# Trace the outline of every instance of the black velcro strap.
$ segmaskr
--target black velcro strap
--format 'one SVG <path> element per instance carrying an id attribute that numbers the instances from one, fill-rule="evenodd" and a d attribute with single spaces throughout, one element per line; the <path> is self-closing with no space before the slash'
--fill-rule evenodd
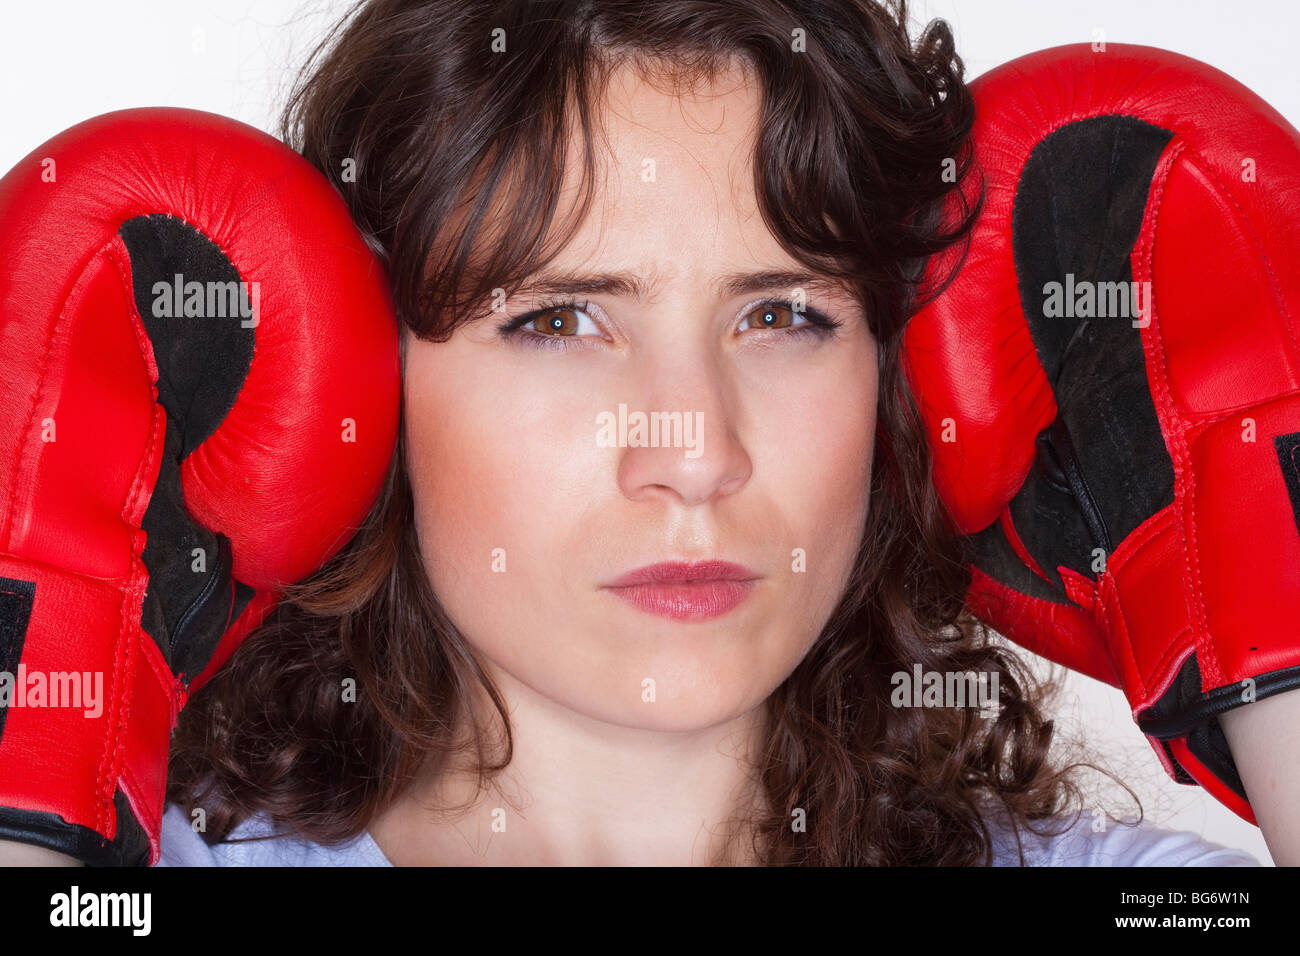
<path id="1" fill-rule="evenodd" d="M 1274 436 L 1274 445 L 1278 455 L 1280 466 L 1289 496 L 1298 532 L 1300 532 L 1300 432 Z"/>
<path id="2" fill-rule="evenodd" d="M 25 843 L 70 856 L 90 866 L 139 867 L 148 865 L 150 850 L 149 838 L 134 816 L 127 799 L 120 789 L 114 793 L 114 807 L 117 823 L 117 835 L 111 842 L 91 828 L 68 823 L 55 813 L 5 807 L 0 807 L 0 840 Z"/>
<path id="3" fill-rule="evenodd" d="M 16 676 L 24 645 L 34 600 L 35 582 L 0 577 L 0 673 Z M 0 705 L 0 737 L 3 733 L 8 709 Z"/>

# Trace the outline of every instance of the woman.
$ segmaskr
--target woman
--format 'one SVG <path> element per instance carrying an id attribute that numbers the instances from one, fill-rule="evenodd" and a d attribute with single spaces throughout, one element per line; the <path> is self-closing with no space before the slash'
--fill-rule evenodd
<path id="1" fill-rule="evenodd" d="M 904 321 L 933 290 L 920 281 L 926 257 L 965 236 L 969 220 L 941 229 L 945 159 L 966 173 L 972 106 L 947 26 L 936 20 L 912 43 L 903 2 L 514 3 L 372 0 L 358 6 L 314 59 L 286 114 L 284 136 L 334 182 L 388 270 L 403 327 L 404 433 L 382 498 L 349 548 L 295 592 L 184 710 L 174 743 L 163 851 L 166 863 L 976 864 L 1038 862 L 1254 862 L 1184 835 L 1098 825 L 1082 817 L 1076 771 L 1052 756 L 1053 728 L 1025 666 L 961 612 L 968 571 L 929 482 L 929 455 L 898 359 Z M 894 675 L 921 671 L 979 675 L 983 706 L 896 707 Z"/>

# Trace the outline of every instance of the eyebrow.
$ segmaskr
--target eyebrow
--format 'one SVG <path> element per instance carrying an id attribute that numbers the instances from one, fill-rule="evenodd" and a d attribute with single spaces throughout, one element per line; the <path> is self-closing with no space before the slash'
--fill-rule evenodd
<path id="1" fill-rule="evenodd" d="M 521 285 L 516 293 L 544 296 L 563 296 L 603 294 L 636 299 L 643 302 L 652 298 L 659 283 L 648 274 L 631 272 L 584 274 L 560 273 L 543 273 Z M 843 294 L 848 291 L 840 281 L 811 272 L 794 270 L 762 270 L 751 272 L 728 273 L 717 278 L 713 284 L 715 291 L 724 296 L 730 297 L 777 289 L 792 289 L 798 287 L 827 294 Z"/>

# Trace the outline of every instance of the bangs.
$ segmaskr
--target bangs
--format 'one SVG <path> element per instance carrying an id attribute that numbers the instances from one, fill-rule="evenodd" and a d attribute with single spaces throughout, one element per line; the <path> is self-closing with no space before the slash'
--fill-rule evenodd
<path id="1" fill-rule="evenodd" d="M 334 181 L 366 239 L 385 261 L 398 317 L 415 336 L 438 342 L 556 258 L 585 219 L 596 196 L 604 97 L 612 73 L 624 64 L 661 92 L 688 94 L 734 70 L 754 84 L 760 101 L 752 158 L 756 201 L 768 230 L 794 260 L 854 288 L 878 341 L 890 342 L 925 298 L 922 280 L 939 289 L 945 277 L 925 276 L 928 258 L 965 237 L 973 218 L 958 185 L 974 161 L 967 136 L 974 116 L 969 98 L 948 95 L 961 87 L 961 66 L 947 29 L 926 30 L 913 47 L 892 10 L 872 4 L 811 5 L 795 14 L 787 4 L 753 0 L 741 16 L 732 4 L 584 2 L 566 15 L 540 16 L 535 3 L 448 5 L 436 28 L 396 28 L 396 44 L 368 63 L 363 79 L 330 56 L 330 37 L 318 52 L 323 60 L 286 110 L 285 138 Z M 380 26 L 365 21 L 368 5 L 333 40 Z M 357 174 L 345 182 L 336 170 L 343 156 L 355 160 Z M 577 162 L 577 189 L 566 196 L 566 164 Z M 951 275 L 960 264 L 960 256 L 944 258 Z"/>

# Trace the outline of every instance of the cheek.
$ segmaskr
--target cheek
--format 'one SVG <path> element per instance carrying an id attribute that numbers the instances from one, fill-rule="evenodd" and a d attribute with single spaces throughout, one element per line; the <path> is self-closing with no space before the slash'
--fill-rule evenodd
<path id="1" fill-rule="evenodd" d="M 407 468 L 415 504 L 415 518 L 426 571 L 442 606 L 473 640 L 533 627 L 538 604 L 552 599 L 563 586 L 564 555 L 570 553 L 584 503 L 591 500 L 600 471 L 593 427 L 585 428 L 563 383 L 530 382 L 508 363 L 499 368 L 453 342 L 437 346 L 418 345 L 409 351 L 404 372 Z"/>
<path id="2" fill-rule="evenodd" d="M 868 511 L 876 425 L 877 379 L 875 352 L 864 342 L 857 350 L 836 355 L 832 361 L 802 370 L 782 369 L 780 394 L 767 399 L 753 420 L 764 423 L 752 430 L 751 445 L 755 459 L 753 492 L 762 496 L 780 519 L 791 550 L 800 549 L 807 570 L 794 576 L 793 586 L 806 595 L 799 608 L 805 614 L 840 595 L 858 550 Z M 792 565 L 801 555 L 788 553 Z"/>

